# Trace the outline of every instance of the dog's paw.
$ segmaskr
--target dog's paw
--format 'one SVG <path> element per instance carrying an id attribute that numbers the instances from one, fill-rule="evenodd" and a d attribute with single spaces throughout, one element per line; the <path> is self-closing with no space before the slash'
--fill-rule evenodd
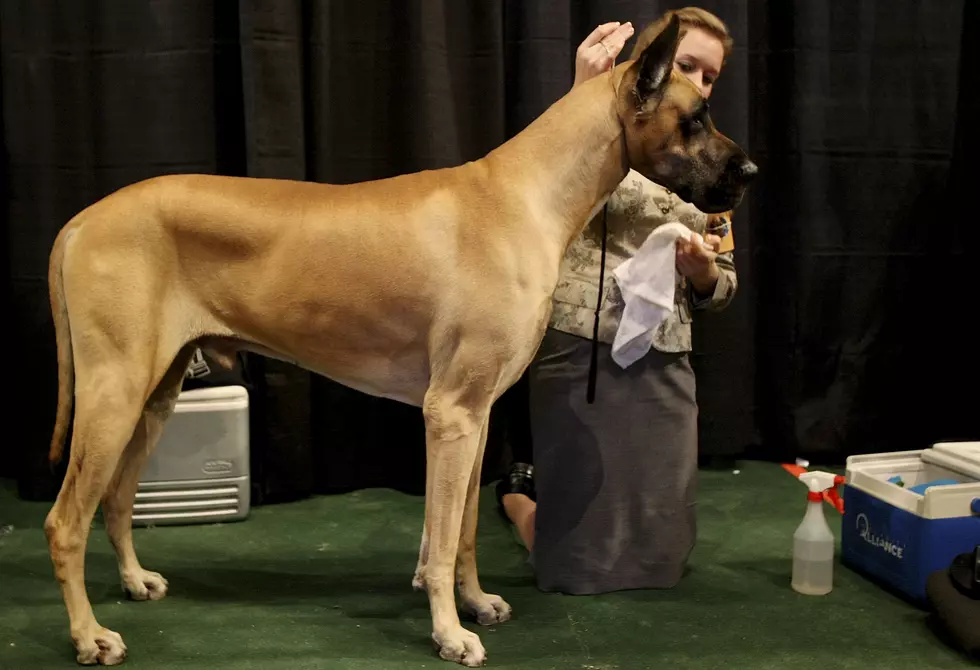
<path id="1" fill-rule="evenodd" d="M 73 640 L 77 651 L 77 663 L 84 665 L 93 665 L 100 664 L 105 666 L 118 665 L 126 659 L 127 648 L 120 635 L 108 629 L 96 625 L 89 634 L 73 636 Z"/>
<path id="2" fill-rule="evenodd" d="M 142 601 L 149 600 L 160 600 L 166 595 L 168 588 L 168 581 L 159 573 L 143 570 L 121 574 L 123 589 L 132 600 Z"/>
<path id="3" fill-rule="evenodd" d="M 486 652 L 479 637 L 475 634 L 459 626 L 442 634 L 434 632 L 432 638 L 442 659 L 455 662 L 468 667 L 482 667 L 486 660 Z"/>
<path id="4" fill-rule="evenodd" d="M 482 593 L 475 598 L 462 598 L 461 609 L 466 613 L 474 616 L 479 624 L 485 626 L 506 622 L 511 619 L 512 607 L 498 595 Z"/>

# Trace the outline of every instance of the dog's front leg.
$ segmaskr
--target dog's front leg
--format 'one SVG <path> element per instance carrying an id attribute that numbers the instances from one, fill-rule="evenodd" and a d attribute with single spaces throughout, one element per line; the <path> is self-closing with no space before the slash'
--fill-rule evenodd
<path id="1" fill-rule="evenodd" d="M 413 577 L 412 584 L 413 589 L 420 591 L 425 590 L 425 566 L 428 560 L 428 546 L 429 536 L 427 523 L 423 522 L 417 566 Z M 426 506 L 426 514 L 428 514 L 428 506 L 433 497 L 432 488 L 435 478 L 433 473 L 434 459 L 427 457 L 426 462 L 425 496 Z"/>
<path id="2" fill-rule="evenodd" d="M 489 402 L 473 401 L 471 393 L 430 389 L 426 397 L 423 409 L 425 419 L 428 461 L 427 474 L 431 479 L 427 486 L 425 533 L 425 560 L 417 579 L 424 585 L 429 597 L 433 629 L 432 636 L 441 657 L 471 667 L 481 667 L 487 657 L 479 637 L 461 626 L 455 602 L 454 575 L 464 510 L 471 476 L 480 447 L 481 436 L 489 411 Z"/>
<path id="3" fill-rule="evenodd" d="M 479 511 L 479 498 L 483 456 L 485 452 L 489 421 L 486 421 L 481 432 L 479 447 L 469 482 L 461 526 L 461 532 L 456 563 L 456 581 L 460 594 L 462 611 L 474 616 L 480 625 L 490 625 L 507 621 L 511 618 L 512 609 L 500 596 L 485 593 L 480 586 L 476 562 L 476 539 Z M 415 590 L 425 590 L 424 570 L 428 559 L 428 532 L 424 523 L 417 566 L 412 583 Z M 435 480 L 431 475 L 431 462 L 427 467 L 426 497 L 431 497 L 431 482 Z"/>
<path id="4" fill-rule="evenodd" d="M 476 540 L 479 511 L 479 499 L 483 460 L 489 425 L 488 419 L 482 427 L 479 449 L 470 476 L 462 522 L 460 542 L 457 554 L 456 579 L 459 590 L 462 610 L 474 616 L 480 625 L 490 625 L 507 621 L 511 618 L 511 606 L 498 595 L 484 593 L 479 582 L 476 560 Z"/>

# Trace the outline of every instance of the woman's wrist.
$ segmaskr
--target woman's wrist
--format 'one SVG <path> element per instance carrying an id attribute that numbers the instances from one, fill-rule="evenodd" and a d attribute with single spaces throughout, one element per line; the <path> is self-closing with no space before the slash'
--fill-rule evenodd
<path id="1" fill-rule="evenodd" d="M 716 263 L 712 261 L 703 275 L 692 277 L 689 278 L 693 288 L 696 293 L 703 297 L 713 293 L 720 275 L 720 272 Z"/>

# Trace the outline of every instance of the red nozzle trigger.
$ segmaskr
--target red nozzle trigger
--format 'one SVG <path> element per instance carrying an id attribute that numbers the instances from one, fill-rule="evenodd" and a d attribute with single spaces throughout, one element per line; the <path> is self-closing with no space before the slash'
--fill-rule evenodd
<path id="1" fill-rule="evenodd" d="M 837 487 L 842 484 L 847 480 L 844 476 L 836 475 L 834 481 L 834 486 L 826 491 L 824 493 L 824 499 L 842 514 L 844 513 L 844 503 L 842 498 L 840 495 Z"/>

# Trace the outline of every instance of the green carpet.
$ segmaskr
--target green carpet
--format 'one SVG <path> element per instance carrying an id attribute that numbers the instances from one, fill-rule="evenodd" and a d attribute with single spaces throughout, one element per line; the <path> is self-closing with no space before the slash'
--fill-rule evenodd
<path id="1" fill-rule="evenodd" d="M 535 589 L 524 552 L 495 511 L 491 489 L 484 490 L 478 555 L 484 588 L 503 595 L 516 610 L 513 621 L 481 631 L 491 668 L 583 670 L 685 668 L 826 670 L 830 668 L 972 668 L 965 658 L 944 646 L 925 625 L 925 614 L 839 566 L 833 594 L 811 599 L 789 589 L 791 536 L 805 509 L 805 488 L 775 465 L 742 463 L 740 473 L 701 471 L 699 543 L 688 576 L 675 590 L 578 597 L 544 594 Z M 254 509 L 250 520 L 236 524 L 135 530 L 137 550 L 146 569 L 159 571 L 171 581 L 169 597 L 160 602 L 131 602 L 122 598 L 111 549 L 98 521 L 89 546 L 87 569 L 89 593 L 100 623 L 122 634 L 129 648 L 128 668 L 396 669 L 452 667 L 432 651 L 426 597 L 410 590 L 422 520 L 422 500 L 386 490 L 374 490 Z M 49 505 L 18 501 L 12 483 L 0 480 L 0 665 L 4 669 L 75 668 L 64 608 L 52 572 L 41 525 Z M 838 533 L 840 515 L 827 514 Z"/>

